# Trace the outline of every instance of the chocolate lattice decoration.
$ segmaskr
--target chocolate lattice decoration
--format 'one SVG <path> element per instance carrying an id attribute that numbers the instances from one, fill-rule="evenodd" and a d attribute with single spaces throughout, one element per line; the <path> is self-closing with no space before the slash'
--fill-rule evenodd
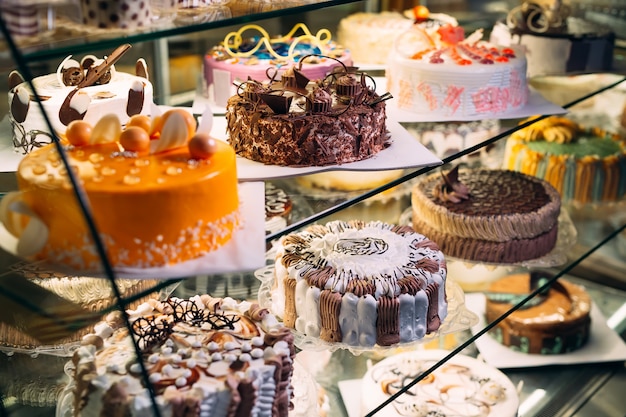
<path id="1" fill-rule="evenodd" d="M 163 344 L 172 335 L 175 324 L 180 323 L 184 323 L 196 327 L 202 327 L 208 324 L 212 330 L 234 330 L 235 324 L 242 319 L 237 315 L 226 315 L 199 309 L 196 303 L 190 300 L 175 300 L 169 299 L 163 302 L 172 308 L 172 312 L 168 314 L 165 313 L 158 316 L 142 317 L 134 321 L 131 328 L 132 332 L 137 336 L 140 349 L 145 352 Z"/>

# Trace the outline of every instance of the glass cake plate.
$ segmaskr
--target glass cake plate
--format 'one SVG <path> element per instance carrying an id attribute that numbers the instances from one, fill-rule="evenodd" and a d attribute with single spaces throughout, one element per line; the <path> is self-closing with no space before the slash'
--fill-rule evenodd
<path id="1" fill-rule="evenodd" d="M 307 417 L 319 415 L 322 404 L 320 404 L 320 387 L 312 376 L 298 360 L 296 355 L 292 378 L 293 395 L 291 401 L 294 407 L 289 412 L 289 417 Z M 64 389 L 59 396 L 57 404 L 55 417 L 74 417 L 74 393 L 75 383 L 70 379 L 74 369 L 74 366 L 70 360 L 65 366 L 64 370 L 66 375 L 67 382 Z"/>
<path id="2" fill-rule="evenodd" d="M 446 255 L 446 261 L 448 269 L 448 276 L 453 278 L 465 291 L 485 291 L 491 282 L 517 270 L 532 268 L 550 268 L 564 265 L 568 259 L 568 255 L 576 244 L 577 240 L 577 231 L 566 209 L 562 208 L 558 220 L 558 229 L 557 242 L 554 248 L 544 256 L 538 258 L 512 263 L 495 263 L 467 260 Z M 400 224 L 412 225 L 412 208 L 408 207 L 400 217 Z"/>
<path id="3" fill-rule="evenodd" d="M 383 354 L 389 351 L 393 351 L 399 348 L 408 348 L 437 339 L 442 335 L 454 333 L 469 329 L 478 322 L 478 317 L 465 307 L 464 294 L 460 286 L 448 278 L 446 284 L 446 292 L 448 304 L 448 315 L 441 325 L 438 331 L 427 334 L 424 338 L 415 341 L 395 344 L 390 346 L 355 346 L 344 343 L 334 343 L 323 341 L 316 337 L 308 336 L 292 329 L 295 337 L 294 343 L 300 350 L 317 351 L 326 351 L 333 352 L 340 349 L 348 350 L 354 355 L 359 355 L 365 353 Z M 255 271 L 255 275 L 261 282 L 258 294 L 259 304 L 272 312 L 280 319 L 276 313 L 272 298 L 272 292 L 274 285 L 274 265 L 270 265 Z"/>

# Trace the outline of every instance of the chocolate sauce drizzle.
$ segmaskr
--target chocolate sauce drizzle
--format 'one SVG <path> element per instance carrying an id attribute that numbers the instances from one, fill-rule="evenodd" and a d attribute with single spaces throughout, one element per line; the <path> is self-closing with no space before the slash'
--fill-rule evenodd
<path id="1" fill-rule="evenodd" d="M 165 312 L 156 316 L 142 317 L 136 320 L 132 323 L 131 330 L 138 338 L 138 343 L 143 353 L 145 353 L 166 342 L 173 333 L 174 326 L 178 323 L 184 323 L 196 327 L 204 327 L 209 326 L 211 330 L 234 330 L 234 324 L 242 319 L 236 315 L 226 315 L 204 310 L 200 310 L 197 304 L 191 300 L 175 300 L 169 299 L 163 302 L 171 308 L 171 312 Z"/>

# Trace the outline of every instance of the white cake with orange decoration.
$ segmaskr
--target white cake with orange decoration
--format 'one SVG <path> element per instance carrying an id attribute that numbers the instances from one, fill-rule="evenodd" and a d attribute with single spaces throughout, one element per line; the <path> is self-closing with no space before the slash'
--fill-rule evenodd
<path id="1" fill-rule="evenodd" d="M 321 80 L 336 67 L 353 65 L 350 52 L 332 40 L 331 32 L 327 29 L 321 29 L 313 34 L 304 23 L 298 23 L 284 36 L 272 36 L 263 28 L 257 25 L 246 25 L 234 32 L 228 33 L 221 44 L 212 48 L 204 57 L 204 79 L 207 97 L 218 105 L 226 106 L 226 102 L 236 91 L 232 83 L 244 82 L 250 78 L 259 81 L 279 80 L 282 75 L 297 64 L 300 71 L 311 80 Z M 301 57 L 306 57 L 305 61 L 300 62 Z M 251 31 L 256 36 L 248 35 Z"/>
<path id="2" fill-rule="evenodd" d="M 116 115 L 103 116 L 93 127 L 86 121 L 72 121 L 66 132 L 67 143 L 62 145 L 77 182 L 81 184 L 88 198 L 91 213 L 112 266 L 135 268 L 164 267 L 200 257 L 225 245 L 240 226 L 239 203 L 234 149 L 224 142 L 212 139 L 207 131 L 197 132 L 196 121 L 189 111 L 175 108 L 155 117 L 136 115 L 129 120 L 124 129 Z M 0 218 L 7 230 L 17 238 L 17 255 L 46 260 L 82 271 L 100 270 L 101 262 L 82 211 L 77 203 L 71 182 L 54 143 L 35 150 L 24 157 L 17 170 L 18 191 L 5 195 L 0 206 Z"/>
<path id="3" fill-rule="evenodd" d="M 63 60 L 57 69 L 56 73 L 35 77 L 32 81 L 43 108 L 54 130 L 58 135 L 62 135 L 72 120 L 83 120 L 94 125 L 103 114 L 114 113 L 124 125 L 130 117 L 137 114 L 149 115 L 152 111 L 153 95 L 153 86 L 149 80 L 146 62 L 140 58 L 135 65 L 135 75 L 115 70 L 115 64 L 131 46 L 126 44 L 119 47 L 108 56 L 103 58 L 88 55 L 78 60 L 69 56 Z M 13 143 L 15 148 L 24 154 L 44 145 L 52 142 L 52 133 L 30 86 L 17 71 L 12 71 L 9 76 L 8 100 L 10 109 L 9 117 L 13 130 Z"/>
<path id="4" fill-rule="evenodd" d="M 482 40 L 483 34 L 481 28 L 466 37 L 463 29 L 455 21 L 445 22 L 439 25 L 425 25 L 417 21 L 412 27 L 396 39 L 388 60 L 386 71 L 387 89 L 394 97 L 393 102 L 399 109 L 430 117 L 430 121 L 457 120 L 476 120 L 496 117 L 526 105 L 529 93 L 526 77 L 526 59 L 523 52 L 513 47 L 501 47 Z"/>

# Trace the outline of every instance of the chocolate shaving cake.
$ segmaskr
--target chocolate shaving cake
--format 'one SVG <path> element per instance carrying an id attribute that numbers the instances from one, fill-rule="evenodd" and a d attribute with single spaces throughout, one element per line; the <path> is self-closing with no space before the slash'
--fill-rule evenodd
<path id="1" fill-rule="evenodd" d="M 323 225 L 313 225 L 303 231 L 283 236 L 276 245 L 275 270 L 275 286 L 272 292 L 272 302 L 275 313 L 283 319 L 284 324 L 300 333 L 326 342 L 366 347 L 387 346 L 419 340 L 438 329 L 447 316 L 448 306 L 445 289 L 447 270 L 443 254 L 435 243 L 407 226 L 398 226 L 377 221 L 363 222 L 354 220 L 349 222 L 333 221 Z"/>
<path id="2" fill-rule="evenodd" d="M 445 255 L 467 260 L 500 263 L 512 263 L 537 258 L 549 253 L 556 244 L 561 201 L 559 194 L 548 182 L 513 171 L 480 169 L 462 170 L 455 168 L 446 174 L 436 173 L 430 175 L 415 185 L 412 191 L 412 201 L 413 227 L 439 244 Z"/>
<path id="3" fill-rule="evenodd" d="M 239 156 L 269 165 L 293 166 L 320 166 L 349 163 L 369 158 L 391 145 L 386 125 L 386 101 L 390 96 L 376 94 L 372 79 L 343 65 L 323 79 L 312 82 L 295 67 L 283 74 L 280 80 L 272 79 L 266 83 L 250 80 L 240 85 L 237 94 L 229 99 L 226 111 L 228 140 Z"/>

